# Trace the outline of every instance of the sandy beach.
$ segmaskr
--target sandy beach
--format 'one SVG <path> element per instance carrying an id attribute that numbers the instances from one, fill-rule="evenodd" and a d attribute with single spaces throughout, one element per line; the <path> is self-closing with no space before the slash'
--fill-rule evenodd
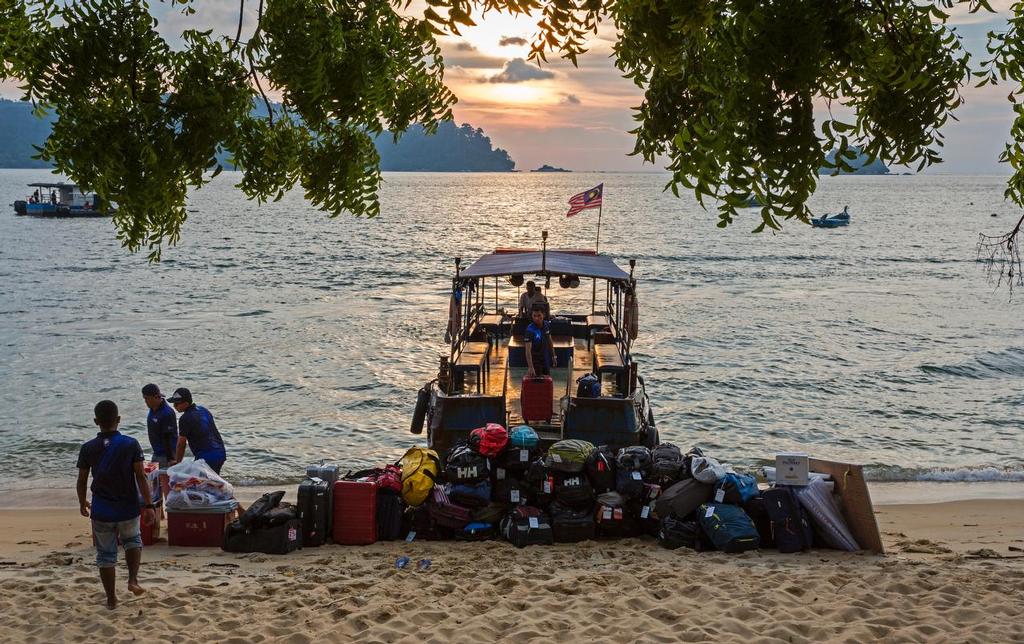
<path id="1" fill-rule="evenodd" d="M 663 550 L 650 538 L 518 550 L 506 543 L 394 542 L 362 547 L 324 546 L 281 556 L 227 554 L 216 550 L 169 548 L 164 542 L 145 549 L 141 579 L 149 593 L 136 599 L 125 589 L 123 567 L 119 573 L 120 606 L 112 612 L 105 609 L 89 541 L 88 523 L 73 509 L 2 509 L 0 517 L 0 640 L 21 642 L 102 641 L 348 642 L 553 641 L 964 641 L 993 642 L 1024 641 L 1024 499 L 973 500 L 875 506 L 888 555 L 878 556 L 821 551 L 789 556 L 767 551 L 735 555 Z M 395 569 L 396 557 L 432 560 L 429 570 Z"/>

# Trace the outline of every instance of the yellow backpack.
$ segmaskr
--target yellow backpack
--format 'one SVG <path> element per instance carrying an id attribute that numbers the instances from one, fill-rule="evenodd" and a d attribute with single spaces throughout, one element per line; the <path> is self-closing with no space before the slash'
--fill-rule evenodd
<path id="1" fill-rule="evenodd" d="M 411 506 L 419 506 L 426 500 L 433 487 L 439 471 L 439 457 L 435 451 L 427 448 L 419 447 L 413 447 L 408 450 L 400 461 L 402 472 L 402 496 L 405 503 Z"/>

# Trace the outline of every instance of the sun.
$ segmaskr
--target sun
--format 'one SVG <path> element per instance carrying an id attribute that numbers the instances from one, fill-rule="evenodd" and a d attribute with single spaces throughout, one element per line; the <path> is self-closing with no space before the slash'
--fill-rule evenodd
<path id="1" fill-rule="evenodd" d="M 474 14 L 473 19 L 477 26 L 470 27 L 460 27 L 461 39 L 469 43 L 478 51 L 489 56 L 509 58 L 524 57 L 530 52 L 529 44 L 537 30 L 537 20 L 527 14 L 515 16 L 492 10 L 484 14 Z M 522 38 L 526 43 L 500 45 L 502 38 Z"/>

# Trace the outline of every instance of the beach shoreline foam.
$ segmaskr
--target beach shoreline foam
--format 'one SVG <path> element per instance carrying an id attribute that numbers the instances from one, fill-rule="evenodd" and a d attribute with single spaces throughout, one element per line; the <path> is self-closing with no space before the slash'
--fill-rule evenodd
<path id="1" fill-rule="evenodd" d="M 767 550 L 737 555 L 661 549 L 653 539 L 631 539 L 515 549 L 506 543 L 390 542 L 361 547 L 323 546 L 281 556 L 228 554 L 215 549 L 170 548 L 163 542 L 145 549 L 141 581 L 150 592 L 140 600 L 128 596 L 122 566 L 118 576 L 123 603 L 113 614 L 102 607 L 102 593 L 92 560 L 88 522 L 73 509 L 0 509 L 0 639 L 27 642 L 110 640 L 282 642 L 361 641 L 609 641 L 738 640 L 795 641 L 941 640 L 1010 641 L 1024 639 L 1024 499 L 982 499 L 939 503 L 875 505 L 888 555 L 879 556 L 818 550 L 790 556 Z M 428 571 L 395 570 L 394 561 L 400 556 L 433 561 Z"/>

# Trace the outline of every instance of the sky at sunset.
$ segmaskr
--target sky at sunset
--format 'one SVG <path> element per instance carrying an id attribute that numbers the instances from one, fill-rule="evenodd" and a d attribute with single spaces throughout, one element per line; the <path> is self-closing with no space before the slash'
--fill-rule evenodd
<path id="1" fill-rule="evenodd" d="M 534 20 L 492 12 L 475 18 L 479 26 L 463 28 L 461 36 L 448 36 L 440 39 L 446 63 L 446 82 L 459 98 L 454 118 L 483 129 L 495 146 L 507 149 L 520 169 L 532 169 L 544 163 L 580 170 L 660 170 L 628 156 L 634 141 L 627 131 L 634 126 L 631 108 L 639 104 L 643 92 L 618 72 L 611 57 L 615 34 L 613 25 L 604 25 L 591 40 L 589 52 L 580 58 L 578 69 L 565 61 L 555 60 L 541 68 L 525 60 L 535 31 Z M 1006 99 L 1011 87 L 1005 86 L 964 89 L 966 103 L 956 113 L 960 122 L 951 122 L 942 130 L 946 136 L 945 163 L 932 171 L 956 173 L 1003 173 L 1009 170 L 996 161 L 1012 122 L 1011 106 Z M 164 3 L 153 2 L 164 36 L 172 38 L 184 28 L 210 28 L 232 34 L 237 24 L 238 3 L 233 0 L 208 0 L 194 3 L 199 12 L 188 19 Z M 1010 0 L 998 0 L 992 3 L 999 13 L 970 15 L 959 9 L 953 21 L 977 63 L 984 54 L 985 34 L 990 30 L 1004 28 Z M 9 99 L 18 97 L 12 83 L 0 88 L 0 92 Z M 412 15 L 426 6 L 419 0 L 406 11 Z M 248 14 L 244 28 L 251 32 L 255 17 Z"/>

